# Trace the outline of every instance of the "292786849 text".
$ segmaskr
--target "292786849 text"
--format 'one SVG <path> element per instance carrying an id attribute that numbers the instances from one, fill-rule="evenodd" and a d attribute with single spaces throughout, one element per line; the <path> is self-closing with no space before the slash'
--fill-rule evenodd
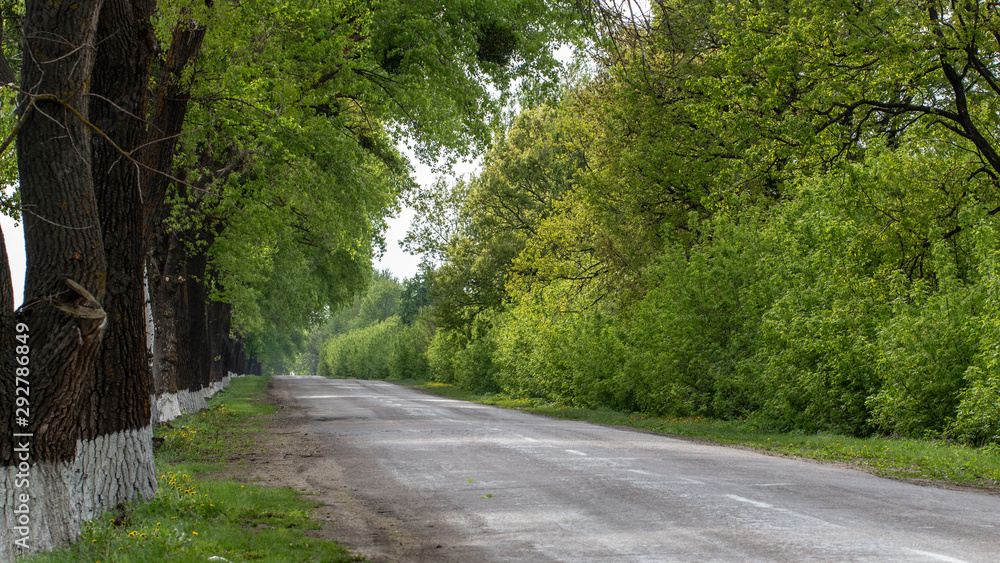
<path id="1" fill-rule="evenodd" d="M 15 545 L 22 551 L 28 551 L 30 546 L 31 530 L 30 498 L 31 441 L 33 434 L 29 432 L 30 416 L 30 366 L 29 326 L 19 322 L 16 326 L 16 339 L 18 344 L 15 348 L 15 427 L 13 434 L 14 453 L 17 471 L 14 476 L 14 520 L 16 524 L 13 529 Z"/>

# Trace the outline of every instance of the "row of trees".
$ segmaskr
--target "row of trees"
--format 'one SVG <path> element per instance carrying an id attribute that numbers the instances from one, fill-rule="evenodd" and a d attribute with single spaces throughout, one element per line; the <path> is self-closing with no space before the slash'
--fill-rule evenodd
<path id="1" fill-rule="evenodd" d="M 709 416 L 786 430 L 949 437 L 975 444 L 1000 443 L 1000 196 L 997 130 L 1000 93 L 1000 11 L 987 1 L 805 1 L 717 2 L 657 0 L 648 15 L 598 6 L 593 13 L 601 33 L 595 48 L 596 71 L 567 83 L 559 102 L 523 112 L 488 154 L 479 176 L 454 183 L 441 182 L 420 196 L 410 243 L 436 266 L 425 275 L 433 304 L 424 317 L 434 335 L 426 354 L 432 378 L 473 388 L 587 406 L 674 416 Z"/>
<path id="2" fill-rule="evenodd" d="M 430 376 L 425 352 L 432 335 L 431 328 L 420 315 L 429 304 L 426 285 L 420 276 L 400 283 L 387 272 L 378 272 L 366 292 L 311 332 L 309 344 L 299 356 L 293 369 L 294 373 L 313 373 L 338 378 L 382 379 L 391 380 L 426 380 Z"/>
<path id="3" fill-rule="evenodd" d="M 290 358 L 308 327 L 368 285 L 373 244 L 401 194 L 412 187 L 409 165 L 394 147 L 407 134 L 422 157 L 432 159 L 481 147 L 513 98 L 512 82 L 551 83 L 558 69 L 549 47 L 567 34 L 573 23 L 570 6 L 531 0 L 468 2 L 274 2 L 95 0 L 68 3 L 28 1 L 2 3 L 5 101 L 4 123 L 17 151 L 3 144 L 4 182 L 19 189 L 3 206 L 23 220 L 28 263 L 23 307 L 14 312 L 6 258 L 0 262 L 0 348 L 4 355 L 0 377 L 0 560 L 24 547 L 43 548 L 76 538 L 80 523 L 115 505 L 156 494 L 150 424 L 155 396 L 199 390 L 229 373 L 271 369 Z M 30 484 L 18 484 L 24 439 L 11 434 L 30 434 Z M 30 525 L 19 527 L 15 509 L 23 503 L 30 507 Z M 145 308 L 147 290 L 151 307 L 149 328 Z"/>

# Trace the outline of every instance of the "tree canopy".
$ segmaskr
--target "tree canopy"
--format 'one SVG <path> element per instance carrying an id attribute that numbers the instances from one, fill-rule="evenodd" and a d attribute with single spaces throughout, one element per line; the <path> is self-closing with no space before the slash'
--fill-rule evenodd
<path id="1" fill-rule="evenodd" d="M 13 197 L 0 197 L 0 211 L 24 216 L 28 256 L 25 305 L 0 315 L 8 357 L 15 323 L 31 327 L 33 347 L 42 359 L 32 363 L 32 384 L 44 398 L 31 405 L 37 416 L 23 424 L 36 435 L 37 470 L 57 498 L 37 511 L 53 542 L 74 537 L 80 523 L 105 508 L 155 493 L 149 424 L 198 404 L 230 373 L 281 370 L 307 342 L 308 331 L 363 290 L 370 279 L 373 248 L 402 195 L 414 188 L 409 166 L 396 147 L 408 139 L 422 159 L 433 161 L 481 149 L 518 103 L 536 102 L 553 89 L 559 66 L 551 51 L 576 34 L 572 4 L 534 0 L 416 2 L 395 0 L 374 2 L 293 0 L 286 2 L 111 0 L 70 4 L 31 1 L 4 3 L 0 77 L 8 88 L 0 103 L 16 100 L 18 110 L 0 112 L 7 139 L 1 147 L 0 175 L 19 186 Z M 0 400 L 9 419 L 15 399 L 13 376 L 0 383 Z M 1 440 L 2 481 L 14 473 L 12 443 Z M 69 474 L 85 466 L 90 488 L 68 490 Z M 92 460 L 107 439 L 123 446 L 105 460 Z M 0 295 L 10 295 L 9 276 L 0 276 Z M 147 338 L 151 338 L 152 363 L 147 361 Z M 0 537 L 8 540 L 10 519 Z"/>
<path id="2" fill-rule="evenodd" d="M 975 443 L 997 441 L 995 303 L 998 195 L 996 157 L 998 41 L 995 6 L 987 2 L 713 2 L 666 0 L 652 2 L 648 12 L 603 2 L 589 5 L 598 38 L 593 46 L 594 71 L 565 84 L 558 102 L 522 112 L 486 156 L 479 176 L 429 192 L 410 238 L 437 265 L 429 274 L 434 337 L 427 349 L 432 378 L 566 403 L 677 416 L 712 416 L 789 430 L 951 436 Z"/>

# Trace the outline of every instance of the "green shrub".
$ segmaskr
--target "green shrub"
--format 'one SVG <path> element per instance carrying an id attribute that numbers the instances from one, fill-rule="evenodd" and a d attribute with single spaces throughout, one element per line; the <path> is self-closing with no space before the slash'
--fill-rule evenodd
<path id="1" fill-rule="evenodd" d="M 496 360 L 500 368 L 498 381 L 502 390 L 513 397 L 534 397 L 554 401 L 570 401 L 578 390 L 567 369 L 567 334 L 569 327 L 566 320 L 555 316 L 549 303 L 529 297 L 519 301 L 498 319 L 497 353 Z M 543 288 L 540 293 L 552 293 Z"/>
<path id="2" fill-rule="evenodd" d="M 622 345 L 612 317 L 601 311 L 601 305 L 594 307 L 593 295 L 578 291 L 571 282 L 563 280 L 550 283 L 518 297 L 512 307 L 497 319 L 496 344 L 497 381 L 503 392 L 514 397 L 530 397 L 579 406 L 631 406 L 632 394 L 617 389 L 617 376 L 621 362 Z"/>
<path id="3" fill-rule="evenodd" d="M 633 306 L 624 328 L 627 334 L 628 353 L 618 385 L 633 395 L 634 410 L 663 415 L 732 417 L 745 415 L 756 408 L 752 394 L 747 394 L 754 384 L 742 380 L 736 368 L 754 344 L 762 311 L 769 301 L 769 284 L 760 284 L 762 241 L 756 220 L 739 224 L 724 215 L 703 226 L 702 238 L 692 246 L 668 246 L 664 253 L 644 274 L 648 290 L 644 298 Z"/>
<path id="4" fill-rule="evenodd" d="M 456 375 L 456 382 L 460 387 L 475 392 L 495 392 L 500 390 L 496 379 L 498 369 L 493 360 L 493 355 L 496 348 L 492 333 L 485 331 L 469 341 L 465 347 L 457 352 L 455 359 Z"/>
<path id="5" fill-rule="evenodd" d="M 927 284 L 918 284 L 908 293 L 908 299 L 896 301 L 892 317 L 883 324 L 879 336 L 880 355 L 878 368 L 882 383 L 880 391 L 871 397 L 869 403 L 873 410 L 873 422 L 885 433 L 919 437 L 928 434 L 941 435 L 955 417 L 961 391 L 967 384 L 964 376 L 973 362 L 978 342 L 974 318 L 979 308 L 976 289 L 952 279 L 942 281 L 939 291 L 931 293 Z"/>
<path id="6" fill-rule="evenodd" d="M 997 248 L 1000 243 L 997 234 L 997 223 L 995 219 L 981 227 L 978 238 L 980 242 L 978 251 L 981 256 L 978 285 L 983 295 L 983 311 L 972 328 L 979 336 L 976 358 L 965 374 L 966 387 L 961 391 L 955 421 L 951 430 L 963 441 L 978 444 L 991 443 L 1000 445 L 1000 252 Z"/>
<path id="7" fill-rule="evenodd" d="M 397 315 L 380 322 L 336 336 L 326 343 L 322 352 L 320 374 L 333 378 L 388 379 L 392 373 L 392 366 L 397 343 L 404 328 Z"/>
<path id="8" fill-rule="evenodd" d="M 879 311 L 863 307 L 859 301 L 847 298 L 827 300 L 827 292 L 833 289 L 821 285 L 811 294 L 803 288 L 776 303 L 766 316 L 756 354 L 742 367 L 759 371 L 759 396 L 762 406 L 755 416 L 756 421 L 778 428 L 802 430 L 808 432 L 829 431 L 855 435 L 866 435 L 872 432 L 867 398 L 879 389 L 876 368 L 878 352 L 874 339 Z"/>
<path id="9" fill-rule="evenodd" d="M 468 339 L 461 331 L 438 329 L 428 346 L 426 353 L 431 379 L 437 383 L 455 384 L 457 380 L 456 353 L 467 345 Z"/>
<path id="10" fill-rule="evenodd" d="M 432 380 L 442 383 L 453 384 L 467 390 L 477 392 L 495 392 L 500 390 L 496 377 L 498 369 L 494 362 L 495 343 L 492 326 L 492 315 L 488 312 L 482 312 L 474 318 L 468 332 L 459 329 L 439 330 L 427 349 L 427 357 Z"/>
<path id="11" fill-rule="evenodd" d="M 764 234 L 773 253 L 766 257 L 762 282 L 773 285 L 777 297 L 762 315 L 759 338 L 753 351 L 739 370 L 753 375 L 760 408 L 753 416 L 756 422 L 778 428 L 810 432 L 829 431 L 865 436 L 873 431 L 868 398 L 879 391 L 880 382 L 877 374 L 879 325 L 891 316 L 891 301 L 898 295 L 900 283 L 894 264 L 890 265 L 879 234 L 870 230 L 871 213 L 866 209 L 848 205 L 838 198 L 839 182 L 828 177 L 804 184 L 795 200 L 775 209 Z"/>
<path id="12" fill-rule="evenodd" d="M 431 332 L 428 326 L 422 322 L 417 322 L 410 325 L 402 324 L 396 329 L 398 333 L 393 350 L 390 368 L 390 378 L 396 380 L 416 380 L 422 381 L 430 379 L 430 370 L 427 352 L 428 345 L 431 339 Z"/>

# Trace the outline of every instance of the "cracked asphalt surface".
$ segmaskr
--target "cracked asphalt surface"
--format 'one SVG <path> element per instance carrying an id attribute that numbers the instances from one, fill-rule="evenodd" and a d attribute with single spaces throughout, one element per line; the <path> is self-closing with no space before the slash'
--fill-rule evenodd
<path id="1" fill-rule="evenodd" d="M 437 397 L 391 383 L 283 375 L 272 379 L 271 398 L 284 407 L 279 440 L 286 444 L 286 452 L 270 466 L 271 478 L 316 493 L 327 525 L 321 535 L 341 539 L 374 561 L 453 561 L 474 563 L 495 561 L 648 562 L 735 561 L 1000 561 L 1000 495 L 927 487 L 880 478 L 860 471 L 580 422 L 562 420 Z"/>

